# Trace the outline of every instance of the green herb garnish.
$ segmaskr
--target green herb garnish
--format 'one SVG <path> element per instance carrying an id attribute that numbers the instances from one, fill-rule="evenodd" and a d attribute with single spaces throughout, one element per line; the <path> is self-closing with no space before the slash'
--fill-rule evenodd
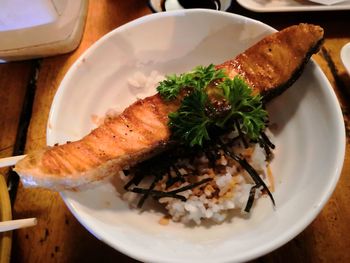
<path id="1" fill-rule="evenodd" d="M 208 129 L 212 124 L 213 120 L 208 117 L 206 113 L 205 107 L 208 102 L 208 98 L 207 93 L 195 90 L 190 94 L 184 98 L 181 105 L 179 110 L 175 112 L 169 114 L 169 125 L 171 128 L 173 137 L 180 139 L 186 142 L 191 146 L 198 145 L 202 145 L 204 140 L 210 140 Z"/>
<path id="2" fill-rule="evenodd" d="M 214 80 L 221 79 L 227 77 L 225 73 L 221 70 L 216 70 L 214 65 L 212 64 L 207 67 L 199 66 L 188 73 L 177 75 L 171 75 L 167 76 L 165 80 L 161 82 L 159 86 L 157 87 L 157 91 L 162 95 L 163 99 L 168 100 L 175 99 L 183 88 L 190 88 L 196 90 L 201 90 Z"/>
<path id="3" fill-rule="evenodd" d="M 234 119 L 240 122 L 240 127 L 244 134 L 246 134 L 250 139 L 255 140 L 260 136 L 261 131 L 265 128 L 265 124 L 267 119 L 267 112 L 263 109 L 262 105 L 261 96 L 257 95 L 253 96 L 251 88 L 247 84 L 242 78 L 236 76 L 233 80 L 229 79 L 225 79 L 219 86 L 223 91 L 225 97 L 231 105 L 231 110 L 223 120 L 224 124 L 230 119 Z"/>
<path id="4" fill-rule="evenodd" d="M 169 114 L 169 125 L 172 131 L 173 138 L 179 140 L 192 147 L 197 145 L 202 146 L 205 141 L 210 140 L 210 131 L 218 128 L 223 130 L 228 127 L 234 128 L 238 129 L 239 133 L 251 140 L 257 140 L 265 127 L 267 119 L 267 112 L 263 109 L 261 96 L 252 94 L 252 90 L 243 79 L 238 76 L 231 79 L 226 75 L 224 71 L 215 69 L 214 64 L 207 67 L 199 66 L 190 72 L 185 74 L 168 76 L 165 80 L 161 82 L 157 89 L 161 96 L 166 100 L 171 100 L 176 98 L 181 94 L 181 90 L 186 89 L 187 91 L 183 98 L 179 109 L 175 112 Z"/>

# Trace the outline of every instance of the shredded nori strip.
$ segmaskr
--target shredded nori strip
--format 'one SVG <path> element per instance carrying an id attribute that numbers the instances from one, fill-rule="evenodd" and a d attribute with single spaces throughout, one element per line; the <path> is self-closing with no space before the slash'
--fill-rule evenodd
<path id="1" fill-rule="evenodd" d="M 160 177 L 156 176 L 153 181 L 151 185 L 143 195 L 140 199 L 137 205 L 140 209 L 143 205 L 145 201 L 148 197 L 150 193 L 150 191 L 152 191 L 156 185 L 156 184 L 159 180 L 159 178 Z"/>
<path id="2" fill-rule="evenodd" d="M 183 196 L 176 194 L 172 194 L 174 193 L 160 191 L 154 190 L 152 190 L 140 188 L 134 187 L 136 188 L 131 189 L 130 191 L 135 193 L 144 194 L 148 193 L 147 194 L 152 196 L 158 199 L 164 197 L 170 197 L 179 199 L 183 201 L 186 201 L 186 198 Z"/>
<path id="3" fill-rule="evenodd" d="M 266 160 L 270 159 L 272 153 L 271 152 L 270 148 L 265 142 L 262 138 L 260 138 L 258 139 L 259 145 L 259 146 L 263 148 L 266 154 Z"/>
<path id="4" fill-rule="evenodd" d="M 168 192 L 169 193 L 177 194 L 177 193 L 192 189 L 198 186 L 206 183 L 212 180 L 212 178 L 206 178 L 198 182 L 182 187 L 172 191 Z"/>
<path id="5" fill-rule="evenodd" d="M 229 151 L 226 146 L 222 146 L 226 154 L 239 163 L 248 173 L 256 184 L 255 186 L 258 187 L 262 186 L 269 196 L 273 204 L 274 207 L 275 205 L 275 201 L 269 189 L 256 171 L 244 158 L 241 158 L 238 156 Z M 245 211 L 247 208 L 246 206 L 246 208 Z"/>
<path id="6" fill-rule="evenodd" d="M 134 185 L 138 185 L 144 178 L 145 176 L 146 175 L 140 172 L 136 172 L 134 176 L 130 180 L 128 183 L 124 185 L 124 189 L 127 190 L 129 190 L 129 187 L 134 184 Z M 128 171 L 127 174 L 129 173 Z"/>
<path id="7" fill-rule="evenodd" d="M 218 153 L 216 148 L 212 147 L 214 146 L 210 144 L 210 145 L 207 146 L 205 151 L 204 152 L 209 161 L 210 166 L 213 168 L 215 167 L 216 161 L 220 158 L 220 154 Z"/>
<path id="8" fill-rule="evenodd" d="M 266 159 L 268 160 L 271 156 L 271 149 L 275 149 L 275 145 L 272 143 L 264 132 L 263 132 L 260 134 L 260 138 L 258 139 L 259 145 L 263 148 L 264 148 L 266 155 Z"/>
<path id="9" fill-rule="evenodd" d="M 261 132 L 261 137 L 267 146 L 268 145 L 271 149 L 275 149 L 275 145 L 271 142 L 267 135 L 263 132 Z"/>
<path id="10" fill-rule="evenodd" d="M 185 182 L 185 180 L 179 171 L 176 165 L 173 165 L 169 167 L 168 178 L 168 179 L 166 183 L 166 189 L 170 187 L 176 183 L 177 182 L 182 181 L 180 182 Z M 173 169 L 176 175 L 175 177 L 172 177 L 170 171 L 171 167 Z"/>
<path id="11" fill-rule="evenodd" d="M 249 194 L 249 198 L 248 198 L 246 206 L 244 210 L 245 212 L 249 213 L 253 205 L 255 198 L 256 189 L 258 188 L 258 185 L 255 185 L 251 187 Z"/>
<path id="12" fill-rule="evenodd" d="M 156 198 L 167 197 L 172 197 L 177 198 L 183 201 L 186 201 L 186 198 L 180 195 L 177 194 L 185 191 L 188 190 L 189 190 L 206 183 L 212 180 L 212 178 L 207 178 L 197 182 L 168 192 L 155 190 L 151 189 L 147 189 L 139 188 L 136 187 L 130 190 L 131 191 L 137 193 L 143 194 L 149 196 L 147 195 L 151 195 Z"/>

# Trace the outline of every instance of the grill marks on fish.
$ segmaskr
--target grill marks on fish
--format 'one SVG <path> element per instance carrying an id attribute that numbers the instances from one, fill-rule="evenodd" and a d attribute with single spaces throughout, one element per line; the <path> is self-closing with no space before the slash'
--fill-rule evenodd
<path id="1" fill-rule="evenodd" d="M 130 106 L 120 115 L 106 122 L 78 141 L 48 148 L 31 153 L 15 165 L 15 170 L 20 176 L 24 185 L 32 187 L 43 187 L 55 190 L 73 189 L 118 173 L 122 169 L 129 167 L 162 151 L 169 141 L 170 133 L 168 126 L 168 114 L 177 110 L 180 104 L 180 99 L 170 102 L 163 101 L 159 94 L 152 96 L 136 102 Z M 226 70 L 230 77 L 240 73 L 251 86 L 255 92 L 270 98 L 282 92 L 292 84 L 300 74 L 303 67 L 313 53 L 317 51 L 323 39 L 323 29 L 317 26 L 305 24 L 301 24 L 286 29 L 265 38 L 234 59 L 217 66 Z"/>
<path id="2" fill-rule="evenodd" d="M 22 176 L 24 184 L 28 186 L 40 186 L 58 190 L 78 187 L 92 181 L 99 180 L 107 174 L 116 174 L 119 170 L 131 165 L 152 155 L 162 150 L 163 142 L 167 141 L 171 135 L 167 125 L 168 121 L 168 114 L 178 108 L 179 102 L 164 103 L 159 94 L 157 94 L 143 100 L 139 100 L 126 109 L 122 114 L 106 122 L 79 141 L 72 142 L 65 144 L 48 148 L 31 154 L 16 165 L 15 170 Z"/>
<path id="3" fill-rule="evenodd" d="M 229 61 L 219 66 L 220 68 L 224 68 L 229 71 L 232 71 L 243 76 L 245 80 L 249 83 L 256 93 L 260 93 L 266 102 L 281 93 L 295 82 L 302 72 L 305 65 L 309 60 L 312 54 L 316 53 L 323 42 L 323 29 L 318 26 L 307 24 L 300 24 L 289 27 L 281 31 L 266 37 L 251 47 L 231 61 Z"/>

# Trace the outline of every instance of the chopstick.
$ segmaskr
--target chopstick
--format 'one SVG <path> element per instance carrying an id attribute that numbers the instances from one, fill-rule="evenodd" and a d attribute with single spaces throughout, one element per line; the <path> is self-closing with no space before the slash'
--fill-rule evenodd
<path id="1" fill-rule="evenodd" d="M 0 168 L 5 167 L 12 166 L 16 164 L 19 160 L 23 159 L 26 155 L 17 155 L 19 156 L 15 156 L 3 158 L 0 159 Z"/>
<path id="2" fill-rule="evenodd" d="M 10 231 L 16 229 L 22 228 L 29 227 L 33 226 L 37 224 L 37 219 L 35 218 L 26 218 L 28 219 L 24 219 L 12 220 L 0 222 L 0 232 Z"/>

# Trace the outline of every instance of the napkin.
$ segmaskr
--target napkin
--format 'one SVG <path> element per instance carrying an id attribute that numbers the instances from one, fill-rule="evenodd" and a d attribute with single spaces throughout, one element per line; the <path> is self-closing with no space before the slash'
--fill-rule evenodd
<path id="1" fill-rule="evenodd" d="M 311 2 L 317 3 L 325 5 L 331 5 L 335 4 L 346 1 L 344 0 L 308 0 Z"/>

